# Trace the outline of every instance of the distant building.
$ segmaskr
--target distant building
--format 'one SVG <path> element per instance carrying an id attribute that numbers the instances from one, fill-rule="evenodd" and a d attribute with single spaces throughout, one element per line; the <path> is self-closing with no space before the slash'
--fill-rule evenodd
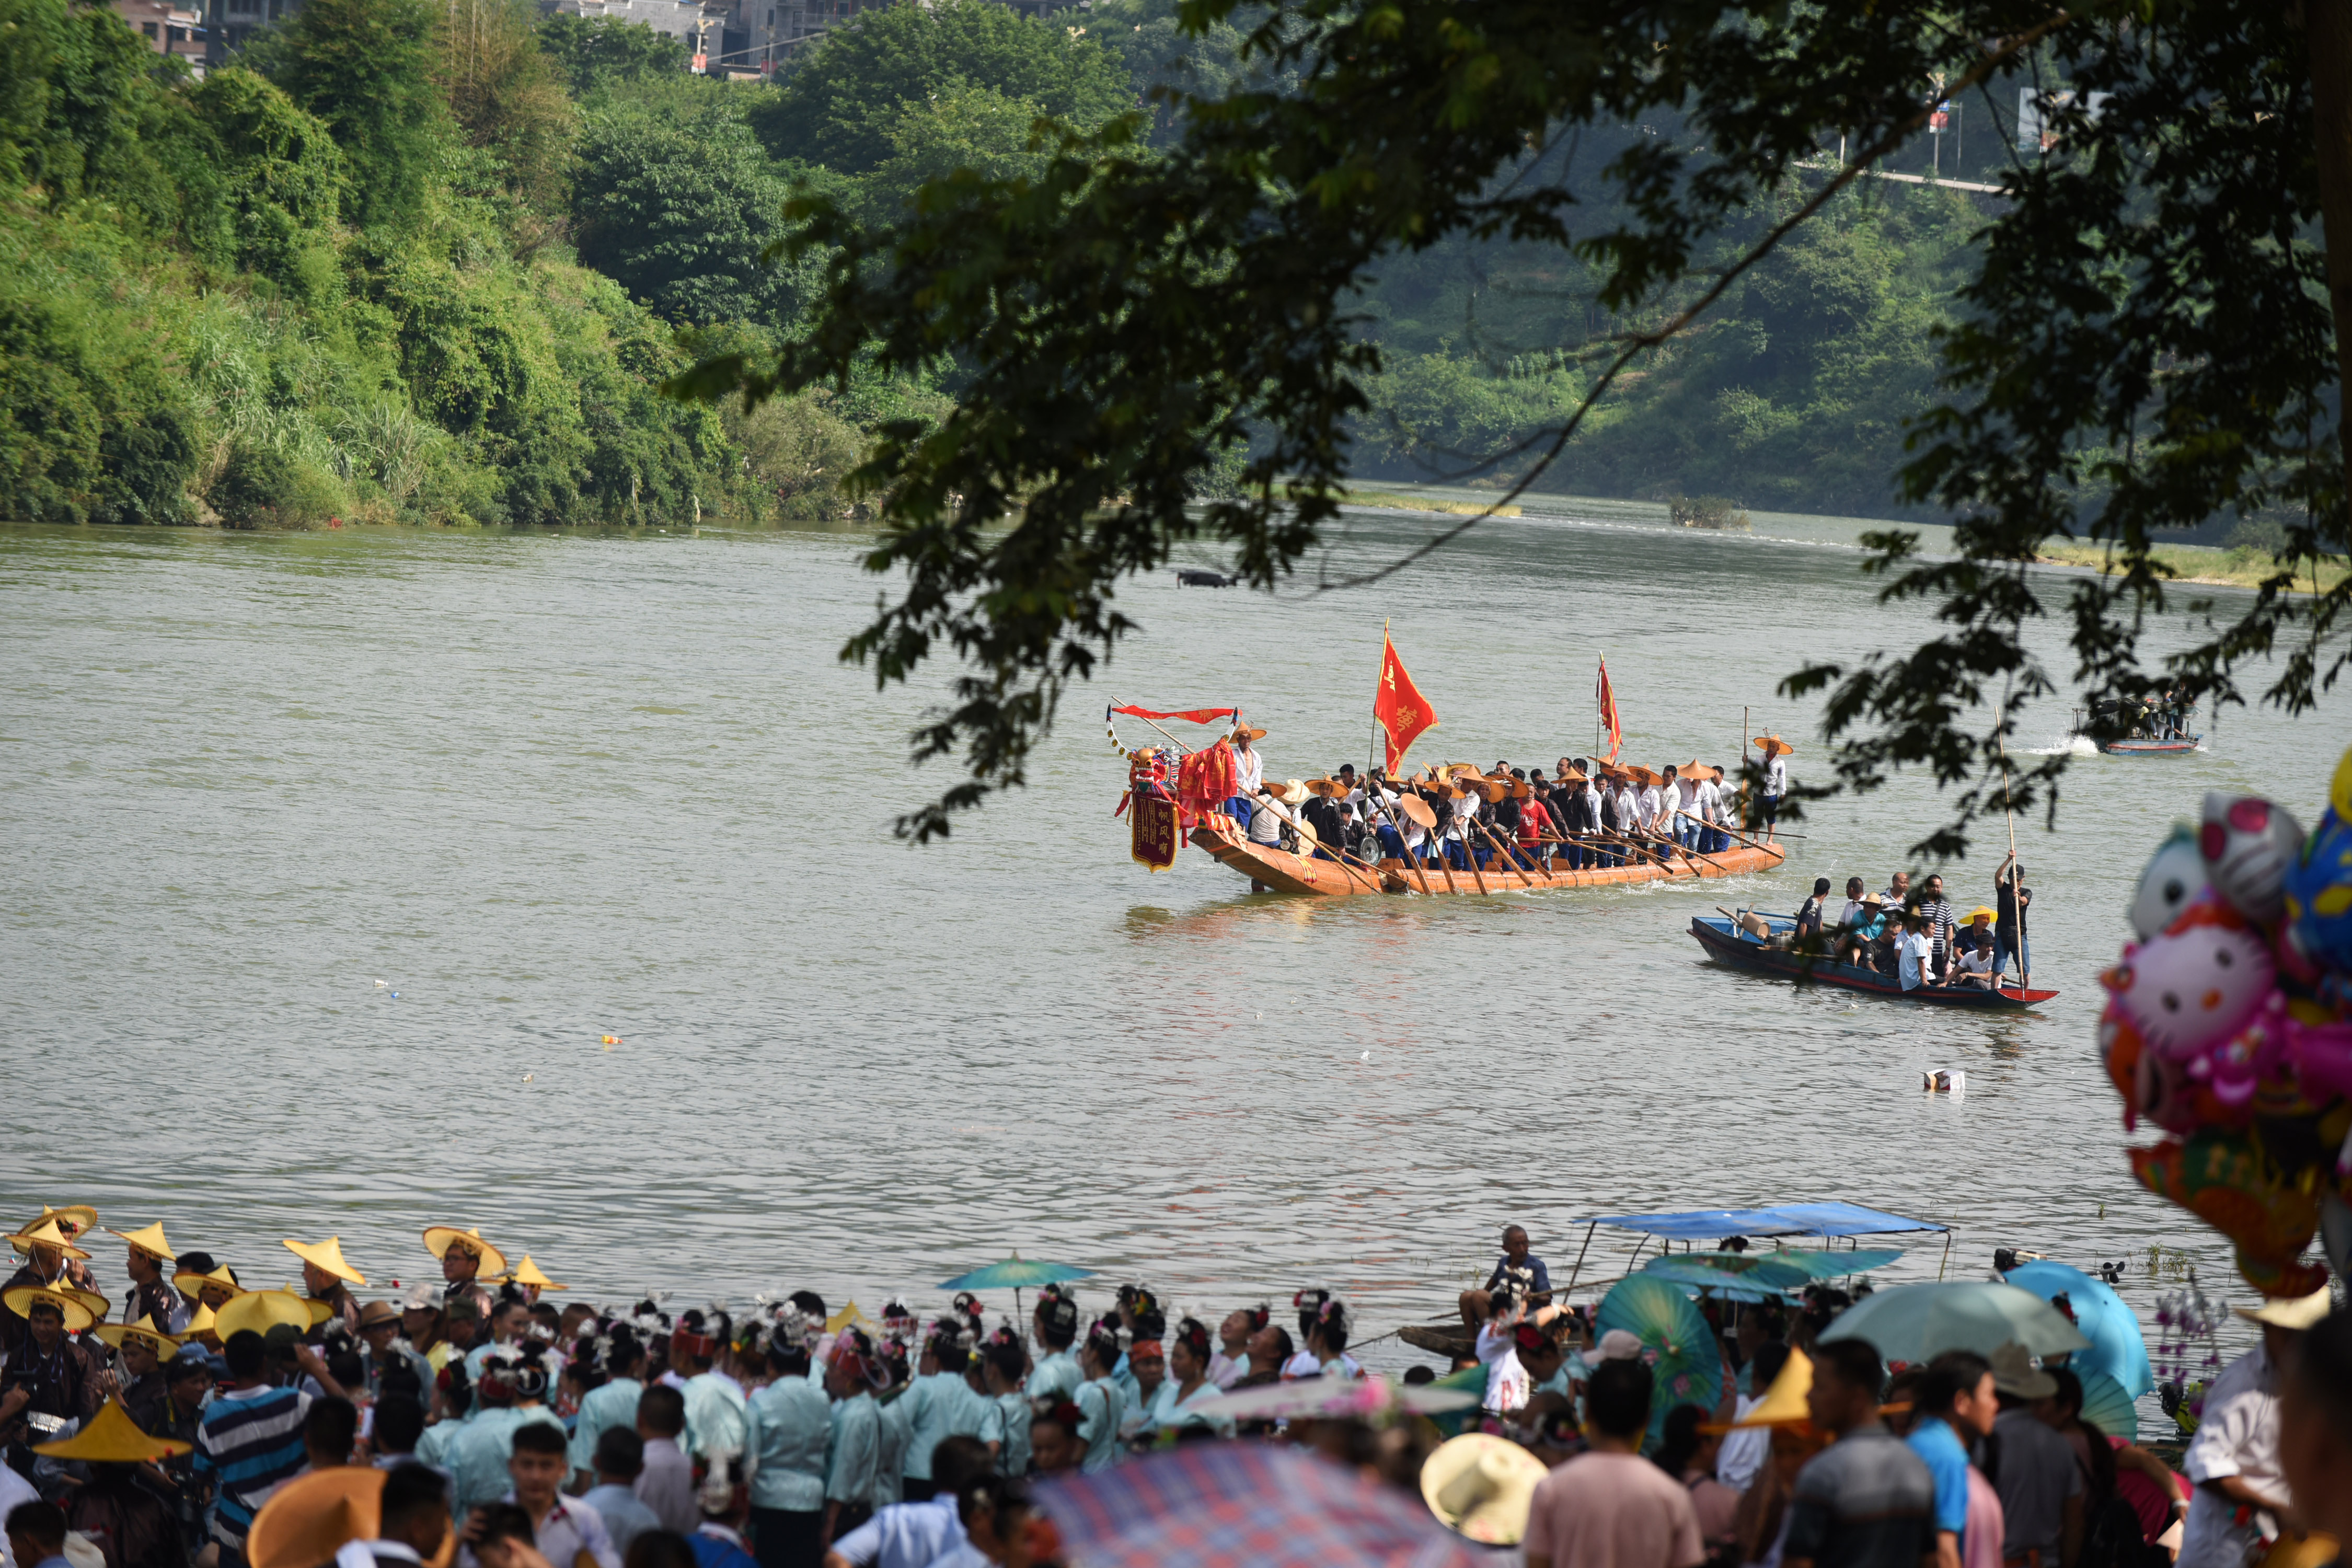
<path id="1" fill-rule="evenodd" d="M 607 17 L 625 23 L 645 24 L 658 32 L 681 39 L 692 54 L 698 38 L 706 36 L 715 51 L 727 7 L 720 0 L 540 0 L 541 15 L 569 14 L 588 17 Z"/>
<path id="2" fill-rule="evenodd" d="M 180 58 L 200 70 L 205 62 L 205 25 L 198 0 L 188 0 L 184 5 L 173 0 L 112 0 L 112 9 L 159 54 Z"/>
<path id="3" fill-rule="evenodd" d="M 211 66 L 225 64 L 229 54 L 242 47 L 253 33 L 299 10 L 299 0 L 202 0 L 205 9 L 205 61 Z M 119 9 L 123 0 L 117 0 Z"/>

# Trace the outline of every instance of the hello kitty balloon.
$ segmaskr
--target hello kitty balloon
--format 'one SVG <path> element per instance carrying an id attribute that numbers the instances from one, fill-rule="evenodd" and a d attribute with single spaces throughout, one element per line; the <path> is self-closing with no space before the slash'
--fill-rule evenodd
<path id="1" fill-rule="evenodd" d="M 2266 925 L 2275 923 L 2284 913 L 2285 873 L 2302 847 L 2304 834 L 2292 816 L 2274 804 L 2255 795 L 2227 795 L 2215 791 L 2205 795 L 2199 845 L 2212 888 L 2238 911 Z"/>
<path id="2" fill-rule="evenodd" d="M 2266 942 L 2242 914 L 2209 891 L 2193 900 L 2170 927 L 2150 942 L 2126 948 L 2123 963 L 2106 978 L 2116 1009 L 2136 1028 L 2147 1051 L 2197 1071 L 2195 1066 L 2231 1040 L 2255 1015 L 2274 984 L 2275 968 Z"/>
<path id="3" fill-rule="evenodd" d="M 2147 863 L 2140 876 L 2129 911 L 2129 919 L 2137 942 L 2152 941 L 2178 918 L 2190 900 L 2210 885 L 2197 831 L 2179 824 Z"/>

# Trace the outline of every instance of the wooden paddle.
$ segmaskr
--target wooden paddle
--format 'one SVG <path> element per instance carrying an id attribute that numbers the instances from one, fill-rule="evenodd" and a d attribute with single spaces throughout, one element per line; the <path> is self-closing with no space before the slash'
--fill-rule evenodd
<path id="1" fill-rule="evenodd" d="M 1517 865 L 1517 860 L 1500 837 L 1480 818 L 1474 818 L 1475 822 L 1496 847 L 1497 852 L 1528 889 L 1532 891 L 1535 885 L 1527 872 Z"/>

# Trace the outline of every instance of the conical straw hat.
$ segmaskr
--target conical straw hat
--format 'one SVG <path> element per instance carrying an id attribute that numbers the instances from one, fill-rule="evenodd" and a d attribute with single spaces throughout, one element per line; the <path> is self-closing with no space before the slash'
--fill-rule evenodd
<path id="1" fill-rule="evenodd" d="M 57 1289 L 36 1286 L 20 1286 L 0 1294 L 0 1301 L 20 1317 L 29 1317 L 29 1308 L 39 1303 L 55 1307 L 62 1316 L 65 1331 L 69 1333 L 79 1332 L 90 1327 L 94 1320 L 89 1309 L 73 1295 Z"/>
<path id="2" fill-rule="evenodd" d="M 1793 754 L 1793 747 L 1776 734 L 1754 738 L 1753 743 L 1764 751 L 1767 758 L 1776 754 Z"/>
<path id="3" fill-rule="evenodd" d="M 157 1329 L 151 1316 L 142 1316 L 135 1323 L 99 1325 L 95 1331 L 96 1336 L 110 1347 L 121 1349 L 126 1341 L 136 1340 L 152 1345 L 160 1359 L 168 1360 L 177 1353 L 184 1340 Z"/>
<path id="4" fill-rule="evenodd" d="M 29 1253 L 33 1246 L 37 1245 L 47 1247 L 69 1258 L 88 1260 L 91 1255 L 68 1240 L 58 1227 L 56 1215 L 53 1212 L 49 1216 L 10 1237 L 11 1244 L 17 1252 Z"/>
<path id="5" fill-rule="evenodd" d="M 423 1232 L 424 1244 L 435 1258 L 444 1258 L 451 1244 L 461 1241 L 477 1252 L 479 1261 L 478 1273 L 484 1278 L 505 1273 L 508 1267 L 504 1254 L 482 1238 L 478 1229 L 461 1229 L 453 1226 L 435 1226 Z"/>
<path id="6" fill-rule="evenodd" d="M 1492 1546 L 1514 1546 L 1524 1538 L 1530 1513 L 1534 1489 L 1549 1472 L 1541 1460 L 1518 1445 L 1491 1435 L 1477 1433 L 1461 1435 L 1441 1445 L 1423 1466 L 1420 1479 L 1424 1500 L 1438 1520 L 1467 1539 Z"/>
<path id="7" fill-rule="evenodd" d="M 181 1336 L 184 1340 L 197 1340 L 208 1335 L 216 1339 L 219 1337 L 215 1315 L 212 1308 L 198 1301 Z"/>
<path id="8" fill-rule="evenodd" d="M 513 1279 L 517 1285 L 536 1287 L 544 1289 L 566 1289 L 568 1286 L 550 1279 L 535 1263 L 530 1255 L 526 1254 L 515 1268 Z"/>
<path id="9" fill-rule="evenodd" d="M 216 1287 L 227 1290 L 233 1298 L 247 1293 L 244 1288 L 236 1283 L 227 1264 L 221 1264 L 207 1273 L 182 1268 L 173 1277 L 173 1283 L 184 1298 L 193 1302 L 200 1301 L 202 1290 L 209 1287 Z"/>
<path id="10" fill-rule="evenodd" d="M 388 1472 L 369 1467 L 336 1466 L 296 1477 L 277 1488 L 253 1520 L 245 1548 L 249 1568 L 312 1568 L 333 1561 L 342 1545 L 375 1538 L 379 1531 L 382 1494 Z M 453 1542 L 457 1531 L 447 1532 Z"/>
<path id="11" fill-rule="evenodd" d="M 1791 1348 L 1783 1368 L 1769 1388 L 1761 1404 L 1754 1411 L 1730 1424 L 1734 1429 L 1810 1422 L 1811 1416 L 1808 1398 L 1812 1381 L 1812 1363 L 1801 1351 Z"/>
<path id="12" fill-rule="evenodd" d="M 306 1332 L 312 1325 L 310 1311 L 302 1298 L 289 1291 L 266 1289 L 247 1292 L 221 1306 L 216 1311 L 215 1332 L 225 1342 L 236 1333 L 247 1330 L 266 1335 L 269 1328 L 282 1323 Z"/>
<path id="13" fill-rule="evenodd" d="M 302 1259 L 347 1282 L 362 1285 L 367 1283 L 365 1277 L 350 1266 L 343 1257 L 338 1237 L 331 1236 L 320 1243 L 308 1244 L 287 1238 L 282 1244 Z"/>
<path id="14" fill-rule="evenodd" d="M 167 1263 L 177 1263 L 176 1255 L 165 1238 L 163 1226 L 160 1221 L 138 1230 L 128 1232 L 110 1229 L 110 1233 L 117 1236 L 141 1251 Z"/>
<path id="15" fill-rule="evenodd" d="M 34 1447 L 34 1452 L 47 1457 L 88 1462 L 136 1463 L 187 1455 L 193 1450 L 189 1442 L 151 1436 L 142 1430 L 119 1400 L 109 1400 L 90 1421 L 72 1437 Z"/>
<path id="16" fill-rule="evenodd" d="M 94 1208 L 85 1205 L 71 1205 L 61 1207 L 52 1207 L 45 1204 L 39 1215 L 28 1222 L 9 1237 L 12 1245 L 18 1253 L 26 1252 L 33 1233 L 52 1223 L 71 1227 L 75 1235 L 85 1233 L 96 1226 L 98 1216 Z"/>

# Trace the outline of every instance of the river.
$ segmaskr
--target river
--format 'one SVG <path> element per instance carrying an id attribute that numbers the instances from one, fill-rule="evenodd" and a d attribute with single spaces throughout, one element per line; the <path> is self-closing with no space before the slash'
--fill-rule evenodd
<path id="1" fill-rule="evenodd" d="M 945 677 L 887 692 L 834 657 L 875 597 L 854 535 L 819 532 L 591 535 L 0 531 L 0 784 L 9 1212 L 77 1200 L 226 1258 L 249 1284 L 299 1278 L 277 1238 L 334 1233 L 377 1288 L 433 1272 L 418 1230 L 453 1220 L 535 1259 L 578 1295 L 676 1291 L 672 1305 L 806 1286 L 872 1309 L 1009 1251 L 1084 1264 L 1206 1311 L 1328 1284 L 1358 1306 L 1360 1337 L 1446 1310 L 1517 1221 L 1563 1278 L 1596 1214 L 1839 1198 L 1949 1224 L 1882 1278 L 1983 1277 L 1996 1246 L 2126 1265 L 2123 1290 L 2149 1317 L 2153 1260 L 2244 1297 L 2218 1237 L 2133 1184 L 2092 1029 L 2140 863 L 2207 788 L 2271 790 L 2309 824 L 2348 725 L 2343 692 L 2304 719 L 2232 709 L 2197 756 L 2081 761 L 2054 833 L 2018 825 L 2035 902 L 2034 976 L 2063 995 L 2032 1016 L 1960 1016 L 1736 976 L 1703 963 L 1687 921 L 1719 902 L 1793 910 L 1816 874 L 1882 886 L 1938 808 L 1922 779 L 1817 810 L 1787 868 L 1739 884 L 1475 899 L 1302 902 L 1259 896 L 1194 850 L 1157 877 L 1129 862 L 1103 702 L 1244 706 L 1276 778 L 1364 760 L 1381 622 L 1444 721 L 1414 756 L 1538 763 L 1591 746 L 1595 659 L 1608 657 L 1635 761 L 1731 760 L 1743 714 L 1795 740 L 1800 781 L 1823 767 L 1813 709 L 1773 695 L 1798 661 L 1907 645 L 1925 617 L 1874 601 L 1848 521 L 1759 517 L 1752 534 L 1692 534 L 1638 509 L 1561 503 L 1495 523 L 1383 588 L 1318 595 L 1179 589 L 1166 572 L 1120 595 L 1145 630 L 1067 704 L 1026 789 L 919 850 L 892 838 L 892 818 L 953 775 L 904 766 L 906 729 Z M 1355 514 L 1324 571 L 1387 557 L 1433 524 L 1397 512 Z M 1987 842 L 1952 871 L 1962 907 L 1986 894 L 1999 851 Z M 1601 1233 L 1583 1273 L 1620 1273 L 1633 1238 Z M 1922 1095 L 1929 1068 L 1963 1069 L 1965 1099 Z M 2033 714 L 2029 743 L 2063 745 L 2066 712 Z"/>

